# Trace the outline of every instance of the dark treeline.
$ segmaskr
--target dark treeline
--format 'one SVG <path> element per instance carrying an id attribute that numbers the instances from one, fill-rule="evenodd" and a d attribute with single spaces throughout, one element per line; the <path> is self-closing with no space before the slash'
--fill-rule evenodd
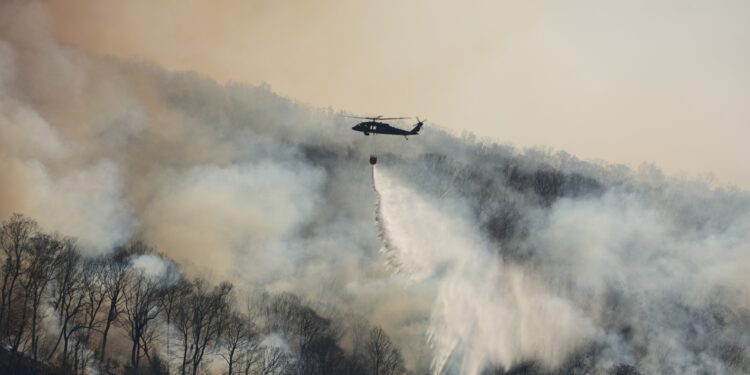
<path id="1" fill-rule="evenodd" d="M 346 329 L 341 322 L 322 316 L 296 295 L 259 293 L 240 302 L 231 284 L 226 282 L 215 285 L 201 278 L 186 278 L 172 262 L 141 241 L 132 241 L 107 254 L 88 258 L 78 250 L 75 239 L 42 232 L 34 220 L 15 214 L 3 222 L 0 232 L 2 259 L 0 286 L 0 337 L 4 349 L 2 366 L 13 373 L 124 374 L 192 374 L 210 373 L 233 374 L 406 374 L 402 356 L 382 328 L 361 324 L 355 329 Z M 30 362 L 37 370 L 29 370 Z"/>

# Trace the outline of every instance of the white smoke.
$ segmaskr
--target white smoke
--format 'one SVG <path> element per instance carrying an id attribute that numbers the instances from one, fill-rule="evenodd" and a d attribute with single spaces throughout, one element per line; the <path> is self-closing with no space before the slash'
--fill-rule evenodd
<path id="1" fill-rule="evenodd" d="M 266 283 L 285 277 L 294 265 L 286 241 L 294 235 L 294 231 L 310 217 L 319 200 L 318 191 L 324 177 L 323 171 L 294 162 L 285 163 L 278 160 L 274 162 L 237 164 L 230 166 L 201 165 L 193 167 L 183 173 L 167 173 L 159 176 L 152 204 L 145 210 L 144 221 L 146 228 L 145 238 L 159 249 L 182 249 L 172 255 L 192 272 L 210 272 L 217 278 L 241 279 L 248 284 Z"/>
<path id="2" fill-rule="evenodd" d="M 262 335 L 259 339 L 259 345 L 263 347 L 274 348 L 280 349 L 285 353 L 290 353 L 289 345 L 285 339 L 278 333 L 274 332 L 269 334 Z"/>
<path id="3" fill-rule="evenodd" d="M 688 230 L 683 222 L 686 218 L 657 208 L 645 206 L 644 198 L 630 192 L 613 190 L 600 197 L 580 200 L 562 199 L 553 206 L 548 216 L 531 229 L 534 233 L 526 245 L 535 250 L 532 262 L 534 268 L 554 281 L 558 291 L 577 306 L 585 307 L 588 316 L 604 329 L 615 330 L 628 327 L 631 344 L 623 346 L 622 337 L 611 336 L 601 359 L 602 363 L 634 363 L 636 346 L 642 350 L 639 368 L 656 373 L 663 373 L 677 369 L 680 373 L 732 373 L 734 364 L 723 360 L 730 342 L 750 343 L 750 335 L 734 331 L 744 324 L 726 316 L 747 315 L 750 298 L 749 274 L 750 268 L 750 246 L 748 240 L 750 212 L 739 213 L 726 228 L 705 234 L 698 230 Z"/>
<path id="4" fill-rule="evenodd" d="M 132 235 L 134 222 L 127 204 L 124 199 L 123 184 L 119 167 L 106 158 L 92 165 L 83 166 L 60 176 L 54 176 L 45 164 L 35 159 L 25 159 L 8 158 L 0 160 L 0 173 L 13 184 L 8 184 L 0 201 L 6 207 L 5 212 L 22 212 L 37 219 L 42 226 L 77 238 L 82 251 L 87 254 L 100 254 L 127 240 Z M 12 211 L 6 209 L 12 206 Z"/>
<path id="5" fill-rule="evenodd" d="M 171 285 L 179 281 L 179 274 L 175 265 L 170 261 L 161 256 L 153 254 L 135 255 L 130 259 L 130 263 L 133 270 L 139 273 L 140 275 L 153 282 L 158 282 L 164 285 Z"/>
<path id="6" fill-rule="evenodd" d="M 62 141 L 57 133 L 38 113 L 27 107 L 18 105 L 8 98 L 0 98 L 0 107 L 5 107 L 0 110 L 0 156 L 12 156 L 22 158 L 57 159 L 68 155 L 70 151 Z"/>

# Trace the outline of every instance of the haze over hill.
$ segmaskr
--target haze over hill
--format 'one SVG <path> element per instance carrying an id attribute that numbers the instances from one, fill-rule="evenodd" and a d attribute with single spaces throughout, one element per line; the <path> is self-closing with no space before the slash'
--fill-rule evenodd
<path id="1" fill-rule="evenodd" d="M 467 131 L 496 142 L 528 146 L 550 146 L 573 154 L 585 160 L 598 159 L 635 166 L 645 162 L 658 164 L 666 173 L 695 176 L 750 188 L 750 148 L 745 146 L 750 134 L 750 38 L 750 3 L 742 0 L 707 1 L 699 0 L 633 0 L 622 2 L 593 0 L 475 1 L 469 4 L 452 0 L 372 1 L 327 0 L 286 2 L 258 0 L 177 1 L 43 0 L 55 21 L 50 30 L 60 40 L 100 54 L 150 60 L 170 69 L 196 71 L 224 82 L 268 82 L 276 92 L 315 106 L 341 108 L 364 115 L 425 116 L 457 133 Z"/>
<path id="2" fill-rule="evenodd" d="M 0 7 L 0 218 L 19 212 L 36 219 L 43 228 L 78 238 L 83 256 L 108 253 L 129 240 L 140 237 L 176 261 L 188 274 L 232 281 L 241 292 L 259 288 L 274 292 L 291 292 L 337 312 L 337 320 L 358 316 L 383 327 L 403 353 L 408 368 L 416 372 L 476 373 L 523 368 L 539 372 L 605 372 L 622 366 L 647 373 L 747 373 L 750 365 L 750 194 L 739 189 L 710 187 L 701 182 L 666 177 L 655 166 L 632 170 L 621 166 L 583 162 L 562 151 L 520 150 L 451 135 L 427 124 L 419 137 L 365 137 L 350 131 L 351 123 L 334 111 L 306 107 L 274 93 L 268 86 L 221 84 L 199 74 L 170 71 L 153 64 L 91 55 L 58 43 L 48 35 L 43 8 L 13 2 Z M 376 172 L 366 162 L 372 150 L 380 156 Z"/>

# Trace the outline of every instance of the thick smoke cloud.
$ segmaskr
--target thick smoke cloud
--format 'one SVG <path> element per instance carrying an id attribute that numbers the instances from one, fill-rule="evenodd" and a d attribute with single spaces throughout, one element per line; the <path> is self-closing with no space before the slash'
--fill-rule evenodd
<path id="1" fill-rule="evenodd" d="M 418 372 L 472 373 L 532 366 L 540 372 L 607 371 L 620 364 L 655 373 L 740 373 L 750 371 L 750 248 L 750 199 L 745 192 L 665 177 L 650 166 L 634 172 L 619 166 L 584 163 L 566 154 L 532 150 L 524 152 L 451 136 L 432 127 L 407 142 L 397 138 L 362 137 L 348 130 L 351 125 L 329 110 L 310 109 L 274 94 L 268 88 L 235 84 L 221 85 L 197 74 L 171 72 L 152 65 L 89 55 L 50 39 L 45 10 L 33 3 L 11 2 L 0 6 L 0 217 L 19 212 L 35 218 L 44 229 L 77 237 L 85 254 L 105 253 L 131 238 L 143 238 L 190 272 L 233 281 L 239 290 L 257 288 L 298 293 L 321 306 L 383 326 L 403 352 L 408 366 Z M 383 174 L 376 177 L 381 200 L 381 221 L 397 251 L 377 252 L 382 247 L 375 218 L 375 195 L 367 155 L 377 151 Z M 142 262 L 149 269 L 160 268 L 153 260 Z"/>
<path id="2" fill-rule="evenodd" d="M 193 271 L 210 270 L 223 277 L 247 274 L 250 281 L 268 283 L 294 265 L 286 263 L 294 257 L 289 252 L 287 241 L 302 224 L 308 221 L 319 199 L 318 194 L 324 175 L 320 170 L 300 163 L 286 165 L 282 160 L 253 164 L 238 164 L 225 167 L 209 166 L 196 166 L 179 175 L 159 176 L 163 180 L 144 216 L 144 227 L 149 228 L 145 238 L 160 249 L 185 249 L 174 254 L 175 259 L 186 265 Z"/>
<path id="3" fill-rule="evenodd" d="M 637 361 L 644 370 L 662 373 L 674 370 L 684 373 L 727 373 L 747 371 L 747 360 L 728 366 L 724 362 L 735 344 L 746 348 L 750 338 L 746 331 L 749 294 L 748 283 L 748 215 L 746 198 L 736 201 L 739 205 L 727 227 L 707 229 L 712 223 L 696 223 L 698 228 L 690 228 L 685 221 L 697 219 L 646 205 L 641 195 L 615 190 L 597 198 L 578 201 L 562 200 L 553 206 L 548 216 L 531 230 L 536 233 L 526 244 L 535 251 L 532 263 L 538 271 L 553 278 L 553 284 L 567 286 L 558 291 L 579 306 L 588 306 L 587 314 L 608 330 L 625 330 L 628 335 L 610 335 L 602 355 L 604 361 L 630 363 Z M 714 214 L 720 212 L 721 206 L 710 208 Z"/>

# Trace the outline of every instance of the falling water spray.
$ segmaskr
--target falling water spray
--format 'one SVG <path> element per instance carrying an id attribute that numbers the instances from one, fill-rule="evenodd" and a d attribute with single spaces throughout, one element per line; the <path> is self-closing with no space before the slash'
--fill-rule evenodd
<path id="1" fill-rule="evenodd" d="M 592 324 L 586 319 L 566 300 L 549 292 L 544 282 L 535 275 L 515 265 L 502 262 L 472 223 L 462 201 L 450 199 L 434 202 L 387 173 L 382 173 L 373 167 L 373 184 L 376 194 L 376 220 L 383 245 L 383 251 L 396 270 L 407 275 L 416 283 L 434 283 L 437 288 L 426 339 L 433 350 L 432 370 L 436 374 L 445 373 L 478 374 L 490 364 L 507 368 L 524 360 L 538 360 L 549 368 L 557 368 L 567 355 L 585 340 L 596 334 Z"/>

